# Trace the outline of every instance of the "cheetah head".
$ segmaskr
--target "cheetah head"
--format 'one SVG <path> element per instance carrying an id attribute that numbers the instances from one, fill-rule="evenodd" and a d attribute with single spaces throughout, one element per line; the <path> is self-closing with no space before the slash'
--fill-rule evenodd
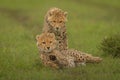
<path id="1" fill-rule="evenodd" d="M 59 31 L 63 28 L 65 27 L 65 23 L 67 20 L 67 12 L 65 12 L 58 8 L 53 8 L 49 10 L 48 13 L 47 18 L 46 16 L 47 21 L 50 26 L 50 28 L 51 28 L 55 31 Z"/>
<path id="2" fill-rule="evenodd" d="M 41 51 L 46 52 L 50 52 L 56 48 L 57 40 L 56 42 L 54 33 L 42 33 L 41 35 L 37 35 L 36 37 L 38 49 Z"/>

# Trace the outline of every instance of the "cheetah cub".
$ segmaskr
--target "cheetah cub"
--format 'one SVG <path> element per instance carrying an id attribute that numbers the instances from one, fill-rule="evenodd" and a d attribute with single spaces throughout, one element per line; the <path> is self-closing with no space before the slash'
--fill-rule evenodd
<path id="1" fill-rule="evenodd" d="M 41 35 L 37 35 L 36 37 L 37 41 L 37 45 L 40 52 L 41 59 L 45 65 L 53 65 L 53 64 L 56 65 L 58 67 L 73 67 L 81 65 L 85 65 L 86 62 L 91 63 L 98 63 L 102 61 L 103 60 L 99 57 L 95 57 L 89 54 L 79 51 L 73 49 L 69 49 L 60 51 L 56 49 L 58 43 L 57 42 L 55 38 L 55 37 L 54 33 L 42 33 Z M 43 57 L 43 55 L 45 56 L 47 57 Z M 51 64 L 49 63 L 53 63 Z"/>
<path id="2" fill-rule="evenodd" d="M 36 37 L 37 43 L 38 48 L 40 52 L 40 57 L 42 61 L 45 66 L 48 66 L 56 68 L 62 68 L 75 67 L 74 58 L 66 55 L 66 56 L 63 55 L 59 52 L 60 51 L 56 49 L 57 43 L 57 41 L 56 41 L 54 33 L 42 33 L 41 35 L 37 35 Z"/>
<path id="3" fill-rule="evenodd" d="M 68 48 L 68 44 L 66 32 L 66 28 L 65 24 L 67 20 L 67 12 L 64 11 L 58 8 L 52 8 L 49 10 L 48 11 L 45 16 L 44 23 L 43 32 L 45 32 L 54 33 L 56 38 L 56 39 L 59 43 L 57 47 L 59 47 L 57 49 L 61 51 L 62 50 L 66 50 Z"/>

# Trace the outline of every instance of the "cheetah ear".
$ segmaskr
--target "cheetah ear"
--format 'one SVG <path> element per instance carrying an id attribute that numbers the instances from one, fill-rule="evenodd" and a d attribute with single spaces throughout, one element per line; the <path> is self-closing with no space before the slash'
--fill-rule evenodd
<path id="1" fill-rule="evenodd" d="M 41 35 L 37 35 L 36 38 L 36 40 L 38 40 L 40 36 Z"/>
<path id="2" fill-rule="evenodd" d="M 52 9 L 49 13 L 49 16 L 52 16 L 54 11 Z"/>
<path id="3" fill-rule="evenodd" d="M 68 12 L 64 12 L 65 18 L 66 23 L 68 20 L 67 21 L 67 16 Z"/>
<path id="4" fill-rule="evenodd" d="M 49 21 L 51 21 L 51 17 L 50 16 L 46 19 Z"/>
<path id="5" fill-rule="evenodd" d="M 65 17 L 67 17 L 68 13 L 69 12 L 64 12 Z"/>
<path id="6" fill-rule="evenodd" d="M 51 11 L 48 13 L 47 20 L 50 21 L 51 21 L 51 17 L 53 13 L 53 11 Z"/>
<path id="7" fill-rule="evenodd" d="M 49 12 L 49 16 L 52 16 L 52 12 Z"/>
<path id="8" fill-rule="evenodd" d="M 50 33 L 50 36 L 53 38 L 55 38 L 55 34 L 54 33 Z"/>

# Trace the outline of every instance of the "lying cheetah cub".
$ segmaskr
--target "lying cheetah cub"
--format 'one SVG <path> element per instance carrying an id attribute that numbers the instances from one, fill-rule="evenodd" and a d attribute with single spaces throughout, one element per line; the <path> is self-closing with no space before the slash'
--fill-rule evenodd
<path id="1" fill-rule="evenodd" d="M 42 33 L 41 35 L 37 35 L 36 37 L 37 43 L 38 48 L 40 52 L 40 57 L 44 65 L 56 68 L 71 67 L 75 67 L 74 58 L 66 55 L 67 56 L 62 55 L 59 51 L 59 50 L 56 49 L 57 43 L 57 41 L 56 41 L 54 33 Z"/>
<path id="2" fill-rule="evenodd" d="M 65 50 L 60 51 L 56 49 L 57 45 L 57 41 L 56 41 L 54 33 L 42 33 L 41 35 L 37 35 L 36 40 L 37 38 L 37 43 L 38 49 L 39 49 L 41 54 L 41 58 L 43 62 L 44 63 L 49 65 L 51 65 L 47 63 L 50 61 L 56 65 L 58 65 L 58 67 L 73 67 L 78 66 L 82 64 L 83 65 L 85 65 L 86 62 L 101 62 L 102 59 L 98 57 L 95 57 L 89 54 L 85 53 L 75 50 L 71 49 Z M 42 57 L 42 55 L 46 55 L 48 57 L 50 58 L 46 58 Z M 51 56 L 54 58 L 49 57 Z M 50 60 L 45 60 L 48 59 Z"/>
<path id="3" fill-rule="evenodd" d="M 47 14 L 45 16 L 44 23 L 43 32 L 45 32 L 54 33 L 56 37 L 56 39 L 59 43 L 57 47 L 59 47 L 56 49 L 61 50 L 66 50 L 68 46 L 67 38 L 66 33 L 66 28 L 65 24 L 67 20 L 67 12 L 65 12 L 62 10 L 58 8 L 50 8 L 52 9 L 48 10 Z"/>

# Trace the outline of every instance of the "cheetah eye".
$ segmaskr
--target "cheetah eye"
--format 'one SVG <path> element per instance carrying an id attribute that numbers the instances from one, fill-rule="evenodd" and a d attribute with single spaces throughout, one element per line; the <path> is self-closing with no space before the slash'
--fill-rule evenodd
<path id="1" fill-rule="evenodd" d="M 59 23 L 62 23 L 62 21 L 59 21 Z"/>
<path id="2" fill-rule="evenodd" d="M 42 42 L 42 44 L 47 44 L 44 42 Z"/>
<path id="3" fill-rule="evenodd" d="M 52 21 L 55 23 L 57 21 Z"/>
<path id="4" fill-rule="evenodd" d="M 49 42 L 52 43 L 52 41 Z"/>

